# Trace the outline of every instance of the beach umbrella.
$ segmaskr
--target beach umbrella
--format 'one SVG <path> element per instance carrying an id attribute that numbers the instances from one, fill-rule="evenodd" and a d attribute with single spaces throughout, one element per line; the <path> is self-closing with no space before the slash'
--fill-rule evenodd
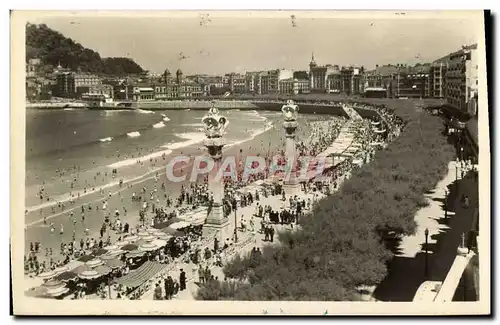
<path id="1" fill-rule="evenodd" d="M 116 269 L 121 267 L 125 264 L 120 260 L 115 258 L 115 259 L 106 260 L 105 263 L 106 265 L 112 269 Z"/>
<path id="2" fill-rule="evenodd" d="M 101 274 L 95 270 L 85 270 L 87 271 L 80 272 L 78 275 L 79 278 L 89 280 L 96 279 L 102 276 L 102 274 Z"/>
<path id="3" fill-rule="evenodd" d="M 152 243 L 145 243 L 139 247 L 139 250 L 146 251 L 146 252 L 153 251 L 154 251 L 160 248 L 160 247 Z"/>
<path id="4" fill-rule="evenodd" d="M 149 233 L 146 231 L 139 231 L 141 232 L 137 233 L 137 236 L 140 237 L 145 237 L 149 236 Z"/>
<path id="5" fill-rule="evenodd" d="M 62 295 L 68 292 L 69 290 L 69 288 L 65 287 L 58 287 L 60 288 L 51 289 L 47 290 L 45 294 L 52 297 L 57 297 Z"/>
<path id="6" fill-rule="evenodd" d="M 173 229 L 182 229 L 190 226 L 190 224 L 188 222 L 184 221 L 180 221 L 170 225 L 169 227 Z"/>
<path id="7" fill-rule="evenodd" d="M 200 226 L 205 224 L 205 222 L 206 218 L 202 216 L 202 217 L 195 218 L 190 221 L 190 224 L 193 226 Z"/>
<path id="8" fill-rule="evenodd" d="M 150 236 L 143 237 L 142 240 L 142 241 L 147 242 L 149 242 L 155 239 L 156 239 L 156 237 L 152 235 L 148 235 Z"/>
<path id="9" fill-rule="evenodd" d="M 172 236 L 167 234 L 163 232 L 160 233 L 162 234 L 159 234 L 156 236 L 158 239 L 168 241 L 171 237 L 172 239 Z"/>
<path id="10" fill-rule="evenodd" d="M 75 280 L 77 278 L 77 274 L 75 272 L 71 271 L 67 271 L 57 275 L 55 279 L 59 280 L 64 282 L 71 281 Z"/>
<path id="11" fill-rule="evenodd" d="M 128 253 L 127 254 L 127 258 L 130 258 L 141 257 L 145 255 L 146 251 L 142 250 L 136 250 L 132 251 Z"/>
<path id="12" fill-rule="evenodd" d="M 124 251 L 132 251 L 137 249 L 138 247 L 138 245 L 132 244 L 128 244 L 126 245 L 121 248 Z"/>
<path id="13" fill-rule="evenodd" d="M 58 267 L 53 270 L 57 275 L 70 270 L 69 269 L 67 266 L 63 265 L 63 266 Z"/>
<path id="14" fill-rule="evenodd" d="M 156 232 L 158 230 L 154 228 L 149 228 L 145 231 L 148 232 L 150 234 L 152 234 Z"/>
<path id="15" fill-rule="evenodd" d="M 183 232 L 178 230 L 168 227 L 161 230 L 167 234 L 174 236 L 183 236 L 184 234 Z"/>
<path id="16" fill-rule="evenodd" d="M 95 256 L 89 255 L 86 255 L 82 256 L 77 260 L 84 263 L 91 260 L 95 258 Z"/>
<path id="17" fill-rule="evenodd" d="M 85 263 L 77 260 L 73 260 L 71 261 L 65 265 L 68 269 L 68 271 L 71 271 L 75 269 L 75 268 L 84 264 Z"/>
<path id="18" fill-rule="evenodd" d="M 41 285 L 44 287 L 48 289 L 55 289 L 60 287 L 64 287 L 65 285 L 64 283 L 59 280 L 57 280 L 53 279 L 53 280 L 48 281 Z"/>
<path id="19" fill-rule="evenodd" d="M 57 275 L 56 272 L 52 271 L 45 271 L 47 272 L 40 273 L 37 277 L 42 279 L 47 280 L 53 278 Z"/>
<path id="20" fill-rule="evenodd" d="M 98 258 L 96 258 L 87 262 L 86 263 L 87 266 L 93 268 L 95 268 L 96 267 L 104 264 L 102 260 Z"/>
<path id="21" fill-rule="evenodd" d="M 130 236 L 126 236 L 124 239 L 124 241 L 126 241 L 130 243 L 131 242 L 133 242 L 139 239 L 139 237 L 135 235 L 128 235 Z"/>
<path id="22" fill-rule="evenodd" d="M 157 239 L 150 243 L 153 244 L 159 247 L 163 247 L 167 245 L 167 240 Z"/>
<path id="23" fill-rule="evenodd" d="M 164 234 L 161 230 L 157 229 L 155 229 L 155 232 L 150 235 L 155 236 L 159 236 Z"/>
<path id="24" fill-rule="evenodd" d="M 103 248 L 106 250 L 106 254 L 109 251 L 113 251 L 121 248 L 119 246 L 115 244 L 116 245 L 110 245 Z"/>
<path id="25" fill-rule="evenodd" d="M 84 271 L 92 270 L 91 269 L 88 265 L 84 264 L 83 265 L 76 267 L 72 272 L 78 275 L 79 274 Z"/>
<path id="26" fill-rule="evenodd" d="M 128 242 L 130 241 L 124 240 L 120 241 L 119 241 L 114 244 L 115 245 L 119 247 L 121 247 L 130 243 Z"/>
<path id="27" fill-rule="evenodd" d="M 99 258 L 102 260 L 106 263 L 106 261 L 114 259 L 116 259 L 118 254 L 108 254 L 110 253 L 103 255 Z"/>
<path id="28" fill-rule="evenodd" d="M 106 275 L 112 272 L 112 270 L 109 266 L 105 265 L 101 265 L 97 267 L 96 266 L 95 271 L 101 274 L 102 275 Z"/>
<path id="29" fill-rule="evenodd" d="M 95 256 L 99 256 L 107 253 L 107 250 L 103 248 L 99 248 L 99 249 L 93 252 L 92 255 Z"/>

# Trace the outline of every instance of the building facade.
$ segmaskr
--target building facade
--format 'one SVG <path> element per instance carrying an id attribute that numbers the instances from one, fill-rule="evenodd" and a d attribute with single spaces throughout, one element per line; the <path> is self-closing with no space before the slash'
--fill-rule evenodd
<path id="1" fill-rule="evenodd" d="M 229 74 L 229 88 L 232 93 L 238 93 L 240 94 L 245 93 L 246 89 L 246 76 L 241 74 L 240 74 L 233 73 Z"/>
<path id="2" fill-rule="evenodd" d="M 463 46 L 462 49 L 454 53 L 450 54 L 449 59 L 447 64 L 445 90 L 445 96 L 447 104 L 454 108 L 468 113 L 473 116 L 476 114 L 477 108 L 478 80 L 478 63 L 477 44 L 469 46 Z"/>
<path id="3" fill-rule="evenodd" d="M 447 62 L 435 62 L 431 64 L 430 73 L 430 83 L 431 81 L 430 97 L 437 98 L 445 98 L 445 86 L 446 78 L 445 78 L 447 66 Z"/>
<path id="4" fill-rule="evenodd" d="M 204 95 L 204 90 L 203 86 L 195 81 L 188 79 L 184 79 L 181 69 L 177 70 L 175 77 L 172 77 L 168 69 L 167 69 L 159 80 L 155 80 L 148 82 L 125 84 L 120 85 L 117 93 L 126 100 L 139 101 L 170 100 L 193 99 L 201 97 Z"/>
<path id="5" fill-rule="evenodd" d="M 56 85 L 53 93 L 55 96 L 71 98 L 75 98 L 88 91 L 88 87 L 96 86 L 101 84 L 101 80 L 97 76 L 89 74 L 69 72 L 61 72 L 56 74 Z"/>
<path id="6" fill-rule="evenodd" d="M 290 95 L 305 94 L 310 92 L 309 87 L 309 80 L 305 79 L 301 79 L 301 80 L 294 78 L 290 78 L 288 79 L 280 80 L 279 83 L 280 83 L 279 88 L 280 94 L 286 95 Z"/>

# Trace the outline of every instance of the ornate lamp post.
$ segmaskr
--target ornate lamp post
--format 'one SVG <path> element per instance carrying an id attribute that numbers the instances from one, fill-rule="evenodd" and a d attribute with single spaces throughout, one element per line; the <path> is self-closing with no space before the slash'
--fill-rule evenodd
<path id="1" fill-rule="evenodd" d="M 221 243 L 227 235 L 227 232 L 229 224 L 228 218 L 224 217 L 222 200 L 224 190 L 221 177 L 220 180 L 216 175 L 220 168 L 222 157 L 222 149 L 225 145 L 224 132 L 228 124 L 227 118 L 221 115 L 213 102 L 212 106 L 207 114 L 202 119 L 203 124 L 206 137 L 204 144 L 207 148 L 210 156 L 214 162 L 214 168 L 209 178 L 209 189 L 213 194 L 213 204 L 208 214 L 206 222 L 203 229 L 207 231 L 214 228 Z"/>
<path id="2" fill-rule="evenodd" d="M 232 208 L 234 211 L 234 223 L 235 221 L 234 233 L 235 243 L 239 242 L 238 241 L 237 224 L 237 202 L 236 198 L 233 198 L 232 204 Z"/>
<path id="3" fill-rule="evenodd" d="M 429 232 L 428 228 L 426 228 L 424 234 L 425 232 L 425 271 L 424 269 L 425 273 L 424 274 L 427 279 L 428 275 L 428 238 Z"/>
<path id="4" fill-rule="evenodd" d="M 286 104 L 282 106 L 282 110 L 284 117 L 284 124 L 283 124 L 286 134 L 286 149 L 287 169 L 290 168 L 290 172 L 286 171 L 284 182 L 284 187 L 285 195 L 289 197 L 298 194 L 300 188 L 295 172 L 295 162 L 297 157 L 296 150 L 296 130 L 298 126 L 298 122 L 297 121 L 299 108 L 292 100 L 288 100 Z"/>

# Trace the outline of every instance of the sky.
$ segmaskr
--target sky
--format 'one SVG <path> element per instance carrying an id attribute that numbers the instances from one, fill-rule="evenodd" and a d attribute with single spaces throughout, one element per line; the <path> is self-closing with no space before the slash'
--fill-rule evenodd
<path id="1" fill-rule="evenodd" d="M 372 70 L 376 64 L 399 63 L 412 64 L 432 61 L 458 49 L 463 45 L 477 42 L 480 32 L 477 16 L 469 15 L 434 14 L 427 17 L 406 15 L 405 19 L 375 13 L 368 15 L 322 15 L 311 13 L 292 12 L 294 18 L 289 14 L 274 15 L 242 14 L 193 13 L 189 15 L 153 16 L 115 16 L 90 14 L 67 16 L 46 16 L 29 19 L 29 23 L 44 23 L 84 46 L 100 53 L 102 57 L 119 56 L 132 58 L 146 70 L 161 73 L 167 68 L 172 72 L 180 68 L 186 74 L 218 74 L 283 68 L 297 70 L 307 70 L 313 51 L 317 64 L 358 65 Z"/>

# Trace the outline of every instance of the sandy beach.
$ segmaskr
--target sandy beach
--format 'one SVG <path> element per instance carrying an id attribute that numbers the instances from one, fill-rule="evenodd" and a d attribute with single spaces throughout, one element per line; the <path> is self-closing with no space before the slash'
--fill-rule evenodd
<path id="1" fill-rule="evenodd" d="M 186 147 L 167 149 L 172 151 L 164 160 L 160 157 L 153 161 L 153 165 L 148 159 L 142 164 L 128 164 L 118 169 L 118 174 L 113 180 L 110 165 L 99 167 L 108 175 L 101 178 L 101 186 L 82 195 L 71 204 L 69 194 L 63 194 L 68 187 L 69 177 L 62 180 L 60 188 L 51 189 L 60 193 L 61 202 L 66 201 L 64 210 L 50 202 L 31 208 L 26 217 L 25 244 L 25 251 L 28 252 L 30 242 L 42 242 L 42 249 L 52 248 L 54 261 L 61 259 L 60 250 L 61 242 L 67 243 L 72 240 L 74 227 L 77 244 L 85 236 L 84 232 L 87 227 L 89 231 L 89 237 L 98 238 L 99 231 L 105 216 L 109 212 L 112 216 L 117 208 L 120 212 L 120 219 L 122 223 L 128 222 L 132 226 L 139 223 L 139 211 L 142 207 L 142 202 L 131 201 L 132 193 L 139 194 L 142 188 L 147 188 L 146 193 L 151 192 L 156 187 L 158 191 L 152 201 L 148 198 L 148 202 L 153 203 L 157 206 L 165 206 L 167 197 L 174 201 L 180 193 L 182 183 L 189 188 L 189 176 L 186 182 L 180 183 L 169 182 L 166 178 L 165 167 L 172 157 L 179 154 L 195 156 L 201 153 L 205 154 L 206 150 L 201 143 L 197 142 Z M 279 118 L 275 118 L 273 127 L 257 135 L 252 140 L 230 144 L 224 151 L 224 155 L 233 155 L 237 157 L 243 157 L 248 154 L 257 155 L 266 155 L 278 152 L 284 148 L 284 133 Z M 313 116 L 304 116 L 298 134 L 298 139 L 307 137 L 308 131 L 305 121 L 318 118 Z M 118 236 L 111 229 L 108 233 L 112 240 L 116 240 Z M 52 233 L 49 226 L 44 224 L 44 217 L 48 224 L 53 223 L 56 230 Z M 86 221 L 82 222 L 82 206 L 84 207 Z M 102 209 L 104 200 L 107 200 L 107 210 Z M 121 188 L 118 183 L 121 178 L 125 179 Z M 166 188 L 164 192 L 160 187 L 164 181 Z M 191 161 L 189 165 L 183 167 L 184 171 L 190 169 Z M 82 173 L 79 178 L 88 177 L 93 177 Z M 26 200 L 37 201 L 35 196 Z M 63 225 L 64 233 L 60 234 L 61 225 Z M 53 204 L 55 214 L 49 206 Z M 40 255 L 42 261 L 45 254 Z M 99 191 L 102 186 L 104 193 Z M 123 207 L 127 210 L 126 216 Z"/>

